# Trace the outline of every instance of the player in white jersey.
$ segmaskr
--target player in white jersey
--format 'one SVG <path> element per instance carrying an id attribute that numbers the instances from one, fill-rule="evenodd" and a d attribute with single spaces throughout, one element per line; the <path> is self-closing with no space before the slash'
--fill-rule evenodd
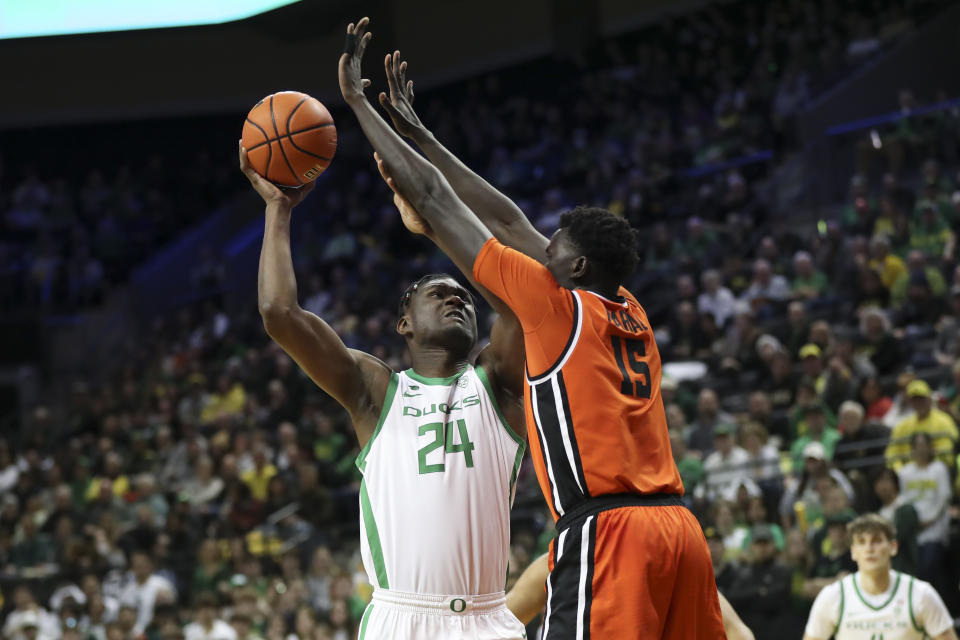
<path id="1" fill-rule="evenodd" d="M 471 294 L 454 279 L 444 274 L 426 276 L 405 290 L 396 331 L 407 340 L 413 368 L 399 374 L 370 354 L 347 348 L 328 323 L 299 306 L 290 246 L 290 212 L 313 187 L 282 191 L 252 171 L 241 146 L 240 167 L 266 203 L 266 219 L 258 282 L 259 307 L 266 331 L 313 380 L 349 412 L 362 449 L 357 463 L 364 476 L 360 491 L 362 556 L 375 593 L 360 622 L 360 640 L 518 640 L 526 636 L 521 622 L 506 609 L 504 590 L 509 550 L 509 513 L 524 442 L 509 425 L 522 425 L 523 344 L 521 327 L 512 313 L 494 297 L 488 298 L 499 314 L 488 345 L 470 362 L 477 340 L 476 312 Z M 413 231 L 424 232 L 414 220 L 404 220 Z"/>
<path id="2" fill-rule="evenodd" d="M 858 567 L 857 572 L 825 587 L 815 599 L 805 630 L 804 640 L 825 640 L 833 636 L 836 640 L 908 640 L 928 638 L 935 640 L 957 640 L 952 617 L 940 597 L 931 585 L 912 576 L 891 570 L 891 559 L 897 552 L 895 529 L 887 520 L 876 514 L 867 514 L 857 518 L 847 526 L 851 537 L 851 554 Z"/>

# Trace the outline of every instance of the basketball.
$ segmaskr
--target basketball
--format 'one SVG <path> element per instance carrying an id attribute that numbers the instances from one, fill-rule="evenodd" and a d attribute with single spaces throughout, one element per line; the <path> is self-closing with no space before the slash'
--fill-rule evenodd
<path id="1" fill-rule="evenodd" d="M 242 131 L 242 143 L 247 152 L 249 162 L 254 171 L 280 187 L 298 187 L 317 178 L 327 167 L 335 154 L 337 143 L 337 134 L 332 117 L 327 109 L 321 102 L 301 92 L 283 91 L 268 96 L 259 101 L 248 113 Z"/>

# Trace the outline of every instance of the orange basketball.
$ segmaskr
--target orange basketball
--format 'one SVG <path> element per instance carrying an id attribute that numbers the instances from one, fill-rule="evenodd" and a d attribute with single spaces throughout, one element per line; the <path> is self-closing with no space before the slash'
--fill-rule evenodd
<path id="1" fill-rule="evenodd" d="M 322 103 L 308 95 L 293 91 L 286 91 L 273 94 L 259 101 L 248 113 L 242 132 L 242 143 L 247 152 L 249 163 L 255 171 L 278 186 L 287 187 L 298 187 L 317 178 L 327 167 L 335 154 L 337 143 L 337 135 L 332 116 Z"/>

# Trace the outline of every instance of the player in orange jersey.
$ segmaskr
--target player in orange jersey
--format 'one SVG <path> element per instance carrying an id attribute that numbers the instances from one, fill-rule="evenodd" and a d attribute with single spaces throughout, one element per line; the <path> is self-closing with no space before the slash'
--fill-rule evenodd
<path id="1" fill-rule="evenodd" d="M 523 327 L 526 363 L 525 406 L 528 438 L 540 485 L 557 522 L 558 535 L 552 549 L 544 639 L 719 638 L 725 637 L 709 551 L 698 522 L 680 501 L 683 489 L 671 452 L 660 391 L 661 362 L 644 309 L 622 285 L 637 263 L 636 235 L 624 220 L 602 209 L 578 208 L 561 217 L 561 228 L 548 240 L 536 231 L 518 208 L 426 135 L 424 150 L 436 167 L 413 151 L 387 124 L 365 98 L 360 56 L 353 53 L 356 39 L 368 38 L 365 18 L 351 34 L 339 68 L 341 90 L 376 152 L 399 205 L 420 214 L 434 237 L 460 269 L 508 305 Z M 380 94 L 380 101 L 401 130 L 416 123 L 398 53 L 385 59 L 391 96 Z"/>

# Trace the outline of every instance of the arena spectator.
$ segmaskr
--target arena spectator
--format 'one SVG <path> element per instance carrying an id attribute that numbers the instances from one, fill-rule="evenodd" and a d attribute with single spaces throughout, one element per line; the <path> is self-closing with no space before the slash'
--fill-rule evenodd
<path id="1" fill-rule="evenodd" d="M 917 379 L 907 385 L 906 394 L 915 413 L 897 424 L 893 429 L 885 454 L 888 465 L 900 470 L 910 456 L 911 438 L 918 433 L 928 434 L 933 444 L 934 454 L 938 460 L 951 467 L 954 463 L 954 450 L 958 437 L 957 427 L 950 415 L 933 406 L 932 393 L 926 381 Z"/>
<path id="2" fill-rule="evenodd" d="M 893 524 L 897 534 L 898 552 L 893 561 L 893 565 L 896 570 L 915 575 L 917 570 L 918 550 L 919 517 L 915 506 L 902 495 L 900 489 L 900 479 L 896 471 L 885 467 L 879 471 L 873 481 L 874 493 L 881 505 L 877 513 Z"/>
<path id="3" fill-rule="evenodd" d="M 950 518 L 948 509 L 952 493 L 951 483 L 948 468 L 942 461 L 934 458 L 934 452 L 930 435 L 924 432 L 917 432 L 910 436 L 911 461 L 899 469 L 900 489 L 905 501 L 913 505 L 916 509 L 919 520 L 919 531 L 917 535 L 918 555 L 918 577 L 940 587 L 945 587 L 941 568 L 948 539 Z"/>
<path id="4" fill-rule="evenodd" d="M 788 599 L 791 588 L 791 571 L 777 560 L 777 552 L 770 526 L 759 524 L 752 528 L 748 562 L 738 571 L 733 582 L 725 592 L 728 599 L 750 629 L 759 637 L 772 637 L 778 633 L 777 629 L 782 625 L 783 603 Z"/>

